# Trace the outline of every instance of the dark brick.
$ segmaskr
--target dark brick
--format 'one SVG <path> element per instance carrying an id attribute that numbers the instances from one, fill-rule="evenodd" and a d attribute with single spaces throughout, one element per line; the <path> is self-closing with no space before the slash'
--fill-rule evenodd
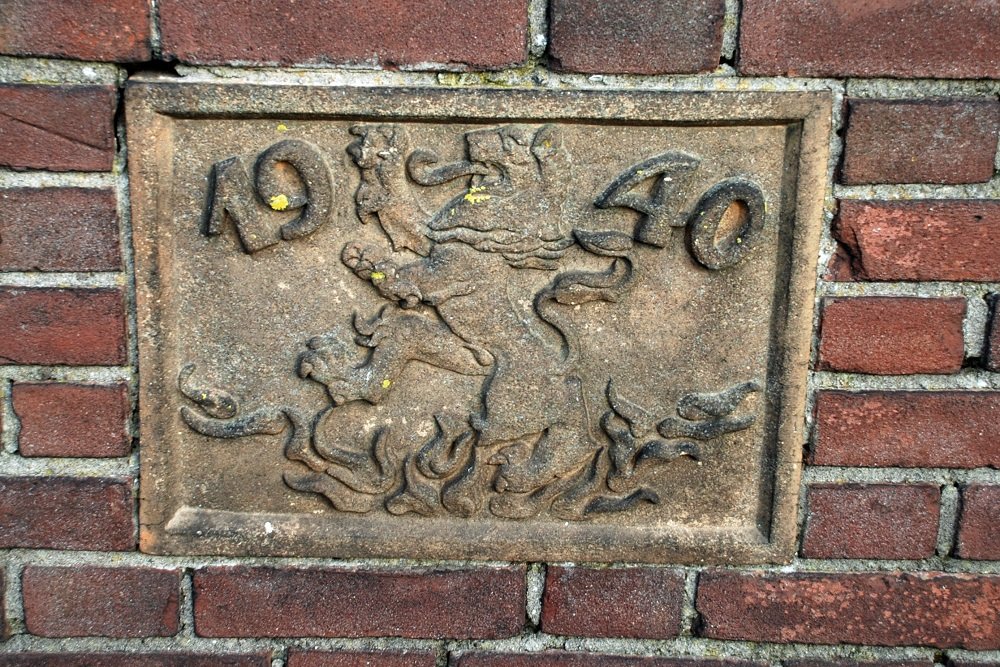
<path id="1" fill-rule="evenodd" d="M 279 0 L 260 0 L 251 4 L 240 0 L 217 0 L 209 4 L 196 0 L 162 0 L 159 9 L 164 56 L 191 63 L 216 64 L 239 62 L 261 65 L 324 64 L 377 64 L 386 67 L 432 63 L 457 68 L 497 69 L 525 62 L 527 51 L 527 0 L 497 0 L 486 3 L 476 0 L 424 0 L 420 2 L 399 2 L 395 0 L 300 0 L 294 4 Z"/>
<path id="2" fill-rule="evenodd" d="M 0 667 L 270 667 L 272 663 L 269 651 L 256 654 L 230 655 L 183 653 L 120 654 L 70 653 L 26 653 L 15 655 L 0 655 Z"/>
<path id="3" fill-rule="evenodd" d="M 179 627 L 179 603 L 180 571 L 142 568 L 108 568 L 89 566 L 59 567 L 29 566 L 24 569 L 22 580 L 26 628 L 31 635 L 50 637 L 74 637 L 95 636 L 121 638 L 156 637 L 173 636 Z"/>
<path id="4" fill-rule="evenodd" d="M 839 279 L 868 281 L 1000 281 L 1000 244 L 995 242 L 1000 233 L 1000 199 L 966 201 L 842 201 L 833 234 L 847 251 L 848 271 Z"/>
<path id="5" fill-rule="evenodd" d="M 823 391 L 818 394 L 816 406 L 816 436 L 811 461 L 815 465 L 856 466 L 973 468 L 987 466 L 1000 468 L 1000 449 L 995 444 L 1000 441 L 1000 392 L 857 392 Z"/>
<path id="6" fill-rule="evenodd" d="M 850 297 L 825 299 L 823 305 L 818 368 L 822 370 L 887 375 L 900 375 L 922 373 L 945 374 L 960 371 L 964 358 L 963 322 L 967 303 L 961 298 Z"/>
<path id="7" fill-rule="evenodd" d="M 982 560 L 1000 560 L 1000 533 L 997 529 L 1000 524 L 1000 486 L 993 485 L 971 484 L 962 490 L 962 501 L 956 548 L 957 555 L 963 558 Z"/>
<path id="8" fill-rule="evenodd" d="M 690 659 L 679 659 L 652 657 L 635 657 L 606 655 L 590 653 L 573 653 L 558 651 L 532 654 L 506 654 L 472 653 L 460 656 L 454 667 L 763 667 L 766 663 L 735 660 Z"/>
<path id="9" fill-rule="evenodd" d="M 10 629 L 8 625 L 5 607 L 6 591 L 6 583 L 3 569 L 0 569 L 0 641 L 6 640 L 10 635 Z"/>
<path id="10" fill-rule="evenodd" d="M 115 271 L 121 269 L 115 192 L 107 189 L 61 188 L 16 188 L 0 190 L 0 271 Z"/>
<path id="11" fill-rule="evenodd" d="M 808 513 L 801 555 L 811 558 L 919 559 L 931 557 L 935 553 L 939 514 L 940 490 L 938 486 L 925 484 L 904 485 L 900 484 L 817 484 L 809 487 L 807 493 Z"/>
<path id="12" fill-rule="evenodd" d="M 133 518 L 132 479 L 121 479 L 41 477 L 0 477 L 0 549 L 11 547 L 117 551 L 132 550 L 135 546 L 135 528 Z"/>
<path id="13" fill-rule="evenodd" d="M 889 183 L 920 183 L 953 184 L 985 182 L 992 179 L 1000 118 L 1000 102 L 994 99 L 966 100 L 850 100 L 841 181 L 846 184 Z"/>
<path id="14" fill-rule="evenodd" d="M 436 663 L 436 653 L 424 651 L 402 652 L 398 653 L 385 650 L 365 652 L 301 652 L 294 649 L 289 655 L 287 667 L 434 667 Z"/>
<path id="15" fill-rule="evenodd" d="M 562 70 L 589 73 L 629 73 L 648 74 L 693 73 L 711 71 L 717 68 L 720 61 L 725 4 L 724 0 L 688 0 L 681 2 L 670 0 L 632 0 L 625 2 L 602 0 L 552 0 L 550 7 L 550 52 L 553 68 Z"/>
<path id="16" fill-rule="evenodd" d="M 680 572 L 659 568 L 594 569 L 586 568 L 550 566 L 547 571 L 541 619 L 542 630 L 548 634 L 602 637 L 671 638 L 679 635 L 684 595 L 684 577 Z"/>
<path id="17" fill-rule="evenodd" d="M 988 370 L 995 371 L 1000 371 L 1000 294 L 991 294 L 988 300 L 991 307 L 985 347 L 985 366 Z"/>
<path id="18" fill-rule="evenodd" d="M 120 365 L 127 363 L 124 302 L 123 293 L 118 289 L 62 289 L 1 287 L 0 292 L 0 364 Z"/>
<path id="19" fill-rule="evenodd" d="M 740 72 L 751 75 L 925 77 L 932 78 L 1000 78 L 1000 6 L 993 0 L 882 0 L 875 2 L 796 0 L 743 0 L 740 30 Z"/>
<path id="20" fill-rule="evenodd" d="M 18 440 L 19 452 L 24 456 L 112 457 L 128 455 L 132 446 L 125 426 L 130 412 L 126 385 L 94 386 L 49 383 L 37 384 L 23 384 L 15 383 L 12 392 L 13 409 L 20 422 L 20 430 Z"/>
<path id="21" fill-rule="evenodd" d="M 709 638 L 784 643 L 861 644 L 884 646 L 929 646 L 941 648 L 994 649 L 1000 647 L 1000 577 L 991 576 L 933 573 L 826 574 L 822 573 L 772 574 L 714 570 L 700 574 L 696 603 L 702 622 L 699 635 Z"/>
<path id="22" fill-rule="evenodd" d="M 118 92 L 111 86 L 0 85 L 0 166 L 18 169 L 45 169 L 57 171 L 108 171 L 112 166 L 115 149 L 113 122 Z"/>
<path id="23" fill-rule="evenodd" d="M 198 570 L 194 575 L 196 632 L 202 637 L 349 637 L 392 636 L 416 638 L 499 638 L 517 635 L 523 626 L 525 602 L 524 567 L 513 567 L 460 570 L 403 571 L 316 569 L 285 569 L 254 567 L 211 567 Z"/>
<path id="24" fill-rule="evenodd" d="M 149 60 L 151 56 L 150 43 L 150 9 L 148 0 L 103 0 L 97 7 L 89 3 L 60 0 L 5 0 L 0 6 L 0 53 L 23 56 L 48 56 L 110 62 L 129 62 Z"/>

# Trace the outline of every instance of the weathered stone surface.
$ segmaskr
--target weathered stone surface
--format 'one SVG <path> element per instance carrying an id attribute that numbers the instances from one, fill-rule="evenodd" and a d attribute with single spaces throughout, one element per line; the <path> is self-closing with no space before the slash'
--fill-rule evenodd
<path id="1" fill-rule="evenodd" d="M 73 637 L 94 636 L 124 638 L 170 636 L 177 633 L 179 626 L 180 571 L 143 568 L 107 568 L 91 566 L 47 567 L 31 565 L 25 568 L 22 578 L 26 628 L 31 635 L 50 637 Z"/>
<path id="2" fill-rule="evenodd" d="M 0 188 L 0 271 L 115 271 L 121 268 L 115 192 L 109 189 L 67 188 Z"/>
<path id="3" fill-rule="evenodd" d="M 131 87 L 128 114 L 138 274 L 143 462 L 142 548 L 149 551 L 541 559 L 763 561 L 790 557 L 809 340 L 829 101 L 820 94 L 616 94 L 526 91 L 413 91 L 146 83 Z"/>
<path id="4" fill-rule="evenodd" d="M 723 0 L 689 0 L 685 2 L 664 2 L 660 0 L 630 0 L 626 2 L 602 0 L 553 0 L 550 6 L 550 54 L 554 69 L 591 73 L 630 73 L 647 74 L 694 73 L 714 70 L 719 65 L 725 4 Z"/>

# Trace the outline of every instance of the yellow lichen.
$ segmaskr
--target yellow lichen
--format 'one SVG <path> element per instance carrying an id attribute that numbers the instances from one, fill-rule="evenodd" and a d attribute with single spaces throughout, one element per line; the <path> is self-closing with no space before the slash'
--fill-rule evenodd
<path id="1" fill-rule="evenodd" d="M 278 194 L 280 195 L 272 196 L 269 200 L 269 204 L 272 209 L 278 211 L 282 211 L 288 208 L 289 200 L 287 196 L 283 194 Z"/>
<path id="2" fill-rule="evenodd" d="M 385 280 L 386 276 L 385 272 L 375 271 L 370 274 L 372 282 L 380 282 Z"/>
<path id="3" fill-rule="evenodd" d="M 485 194 L 486 188 L 485 186 L 480 186 L 476 187 L 470 187 L 467 194 L 464 196 L 464 200 L 473 205 L 489 200 L 492 197 L 488 194 Z"/>
<path id="4" fill-rule="evenodd" d="M 276 128 L 277 133 L 278 132 L 285 132 L 289 129 L 287 125 L 283 123 L 279 123 Z"/>
<path id="5" fill-rule="evenodd" d="M 392 381 L 387 378 L 382 380 L 381 385 L 382 389 L 388 389 L 392 385 Z"/>

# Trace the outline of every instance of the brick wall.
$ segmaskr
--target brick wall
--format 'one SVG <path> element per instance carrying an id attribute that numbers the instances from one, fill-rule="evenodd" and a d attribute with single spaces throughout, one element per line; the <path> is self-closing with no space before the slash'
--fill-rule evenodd
<path id="1" fill-rule="evenodd" d="M 0 506 L 0 665 L 347 667 L 361 666 L 551 667 L 717 665 L 981 665 L 1000 665 L 1000 212 L 997 140 L 1000 110 L 1000 4 L 995 0 L 557 0 L 289 1 L 5 0 L 0 9 Z M 136 545 L 137 470 L 135 334 L 121 89 L 129 75 L 149 68 L 194 76 L 277 77 L 297 66 L 320 80 L 398 85 L 695 89 L 830 90 L 839 104 L 830 137 L 834 151 L 819 293 L 797 556 L 788 566 L 761 568 L 582 566 L 571 564 L 176 558 L 143 556 Z"/>

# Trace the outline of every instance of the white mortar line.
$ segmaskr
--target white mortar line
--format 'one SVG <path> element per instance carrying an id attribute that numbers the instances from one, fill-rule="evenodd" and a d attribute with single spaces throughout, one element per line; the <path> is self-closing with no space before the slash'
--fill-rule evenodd
<path id="1" fill-rule="evenodd" d="M 544 55 L 548 45 L 548 0 L 529 0 L 528 5 L 528 52 L 531 57 L 538 58 Z"/>
<path id="2" fill-rule="evenodd" d="M 16 171 L 4 169 L 0 169 L 0 188 L 8 189 L 15 188 L 56 188 L 60 187 L 73 188 L 110 189 L 115 186 L 115 175 L 108 172 L 59 172 L 37 171 Z"/>
<path id="3" fill-rule="evenodd" d="M 0 56 L 0 79 L 7 83 L 42 85 L 118 85 L 123 70 L 115 64 L 34 57 Z"/>
<path id="4" fill-rule="evenodd" d="M 53 288 L 120 288 L 126 283 L 126 277 L 125 273 L 112 272 L 4 272 L 0 271 L 0 287 Z"/>

